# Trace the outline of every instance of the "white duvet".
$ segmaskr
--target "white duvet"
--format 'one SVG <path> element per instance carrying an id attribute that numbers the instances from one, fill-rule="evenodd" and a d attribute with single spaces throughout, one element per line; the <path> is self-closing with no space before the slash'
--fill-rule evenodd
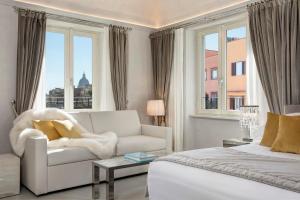
<path id="1" fill-rule="evenodd" d="M 293 192 L 275 187 L 249 180 L 227 175 L 217 173 L 168 162 L 160 161 L 162 162 L 154 162 L 150 164 L 148 175 L 148 183 L 150 200 L 270 200 L 300 200 L 300 193 Z M 237 150 L 254 154 L 272 156 L 286 158 L 300 159 L 300 155 L 293 154 L 272 152 L 266 147 L 261 146 L 257 144 L 250 144 L 233 148 Z M 195 151 L 201 151 L 201 149 L 190 151 L 191 153 L 195 153 Z"/>

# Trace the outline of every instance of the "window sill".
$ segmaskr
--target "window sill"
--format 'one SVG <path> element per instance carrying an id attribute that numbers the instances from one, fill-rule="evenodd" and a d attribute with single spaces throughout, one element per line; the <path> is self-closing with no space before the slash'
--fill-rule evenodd
<path id="1" fill-rule="evenodd" d="M 193 115 L 189 115 L 191 116 L 189 117 L 196 118 L 211 119 L 222 120 L 239 121 L 240 120 L 240 116 L 238 115 L 234 115 L 218 114 L 191 114 Z"/>

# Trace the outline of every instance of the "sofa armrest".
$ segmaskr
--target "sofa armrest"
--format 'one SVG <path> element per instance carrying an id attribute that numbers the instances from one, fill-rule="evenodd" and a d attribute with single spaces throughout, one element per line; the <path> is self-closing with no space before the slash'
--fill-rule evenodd
<path id="1" fill-rule="evenodd" d="M 47 167 L 48 169 L 47 148 L 47 138 L 40 136 L 38 137 L 31 137 L 27 138 L 25 145 L 25 149 L 24 154 L 22 160 L 22 183 L 30 190 L 37 195 L 44 194 L 48 192 L 48 172 Z"/>
<path id="2" fill-rule="evenodd" d="M 142 135 L 144 135 L 148 136 L 161 138 L 166 140 L 166 152 L 169 153 L 167 154 L 172 153 L 173 149 L 173 141 L 172 132 L 172 128 L 168 127 L 157 126 L 149 125 L 142 125 Z"/>

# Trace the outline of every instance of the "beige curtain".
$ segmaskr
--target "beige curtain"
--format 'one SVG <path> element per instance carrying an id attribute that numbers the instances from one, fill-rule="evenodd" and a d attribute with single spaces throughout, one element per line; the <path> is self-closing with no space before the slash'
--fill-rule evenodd
<path id="1" fill-rule="evenodd" d="M 46 26 L 46 17 L 45 13 L 36 12 L 28 10 L 19 10 L 18 25 L 18 36 L 17 59 L 17 71 L 16 94 L 16 103 L 15 101 L 16 112 L 19 114 L 33 107 L 34 102 L 38 88 L 42 65 L 44 53 L 45 40 Z"/>
<path id="2" fill-rule="evenodd" d="M 166 121 L 168 114 L 168 103 L 170 88 L 171 73 L 172 69 L 174 53 L 174 39 L 175 37 L 174 30 L 170 29 L 172 30 L 167 30 L 159 32 L 153 33 L 150 36 L 151 42 L 152 62 L 153 68 L 154 90 L 156 99 L 162 99 L 165 105 L 166 115 L 158 118 L 158 124 L 161 125 L 165 123 L 168 124 Z"/>
<path id="3" fill-rule="evenodd" d="M 287 104 L 300 104 L 300 11 L 300 5 L 299 0 L 268 0 L 248 6 L 250 32 L 253 51 L 262 85 L 267 98 L 269 107 L 271 112 L 280 113 L 284 112 L 283 107 Z"/>
<path id="4" fill-rule="evenodd" d="M 109 41 L 110 55 L 111 77 L 114 98 L 115 102 L 116 110 L 127 110 L 127 73 L 128 51 L 128 38 L 127 29 L 122 27 L 114 26 L 111 25 L 109 28 Z"/>

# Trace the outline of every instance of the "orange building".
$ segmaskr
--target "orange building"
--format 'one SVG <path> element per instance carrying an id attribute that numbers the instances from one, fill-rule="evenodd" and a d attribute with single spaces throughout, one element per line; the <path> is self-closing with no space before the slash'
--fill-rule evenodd
<path id="1" fill-rule="evenodd" d="M 239 39 L 233 38 L 228 38 L 226 53 L 227 66 L 226 67 L 227 78 L 226 83 L 226 95 L 227 109 L 234 110 L 239 109 L 239 107 L 246 104 L 246 91 L 247 87 L 246 70 L 246 58 L 247 54 L 246 49 L 246 38 Z M 218 51 L 210 50 L 206 49 L 205 54 L 205 89 L 206 109 L 216 109 L 218 104 L 218 60 L 219 56 Z"/>

